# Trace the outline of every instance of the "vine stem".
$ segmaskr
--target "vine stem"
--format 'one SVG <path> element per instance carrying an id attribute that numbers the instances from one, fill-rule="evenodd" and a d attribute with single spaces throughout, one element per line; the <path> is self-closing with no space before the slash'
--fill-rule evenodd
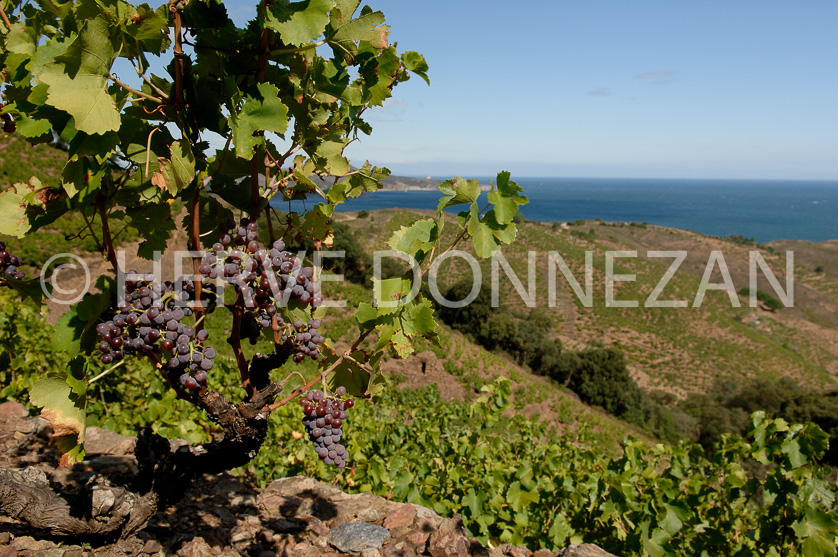
<path id="1" fill-rule="evenodd" d="M 11 25 L 12 25 L 7 15 L 3 9 L 2 10 L 2 6 L 0 6 L 0 15 L 8 28 L 11 29 Z"/>
<path id="2" fill-rule="evenodd" d="M 454 248 L 465 236 L 468 232 L 468 226 L 469 220 L 466 225 L 460 233 L 455 239 L 452 244 L 437 256 L 437 259 Z M 421 273 L 426 274 L 432 264 L 432 258 L 428 260 L 427 265 L 425 269 L 420 269 Z M 479 212 L 478 216 L 482 215 L 491 205 L 491 203 L 489 203 Z"/>
<path id="3" fill-rule="evenodd" d="M 157 126 L 150 132 L 147 141 L 146 159 L 145 174 L 145 178 L 148 178 L 149 167 L 150 163 L 150 155 L 151 151 L 150 150 L 151 140 L 154 132 L 158 130 L 160 126 Z"/>
<path id="4" fill-rule="evenodd" d="M 111 372 L 118 368 L 126 363 L 124 359 L 102 372 L 88 381 L 88 384 L 92 384 Z"/>
<path id="5" fill-rule="evenodd" d="M 251 207 L 249 216 L 251 221 L 255 221 L 258 217 L 261 205 L 260 201 L 258 162 L 258 147 L 256 152 L 252 157 L 250 162 L 251 178 Z"/>
<path id="6" fill-rule="evenodd" d="M 99 195 L 97 195 L 97 207 L 102 223 L 102 227 L 103 241 L 105 245 L 106 253 L 108 259 L 117 275 L 119 275 L 119 267 L 110 231 L 107 213 Z"/>
<path id="7" fill-rule="evenodd" d="M 183 106 L 183 55 L 181 31 L 181 15 L 178 9 L 179 0 L 169 0 L 168 7 L 173 16 L 174 22 L 174 45 L 173 52 L 175 64 L 175 106 L 179 108 Z"/>
<path id="8" fill-rule="evenodd" d="M 348 356 L 355 351 L 358 347 L 374 329 L 368 329 L 356 339 L 352 346 L 347 349 L 340 357 L 327 368 L 321 372 L 309 382 L 302 386 L 297 388 L 286 397 L 266 407 L 267 412 L 271 412 L 278 408 L 287 404 L 295 398 L 309 389 L 320 381 L 325 381 L 326 376 L 336 369 Z"/>
<path id="9" fill-rule="evenodd" d="M 114 83 L 133 94 L 156 103 L 161 104 L 164 102 L 158 98 L 131 87 L 120 80 L 115 76 L 111 74 L 109 77 Z"/>
<path id="10" fill-rule="evenodd" d="M 248 363 L 241 346 L 241 326 L 242 322 L 244 301 L 241 292 L 238 292 L 237 297 L 232 309 L 233 315 L 233 320 L 231 333 L 228 338 L 228 342 L 232 347 L 240 374 L 241 380 L 241 387 L 245 389 L 249 401 L 254 396 L 255 390 L 250 380 L 249 373 Z"/>
<path id="11" fill-rule="evenodd" d="M 192 199 L 191 206 L 191 236 L 192 250 L 196 252 L 200 251 L 200 191 L 202 184 L 197 181 L 195 192 Z M 201 307 L 202 282 L 199 269 L 201 262 L 201 256 L 199 255 L 192 258 L 193 264 L 193 280 L 195 296 L 195 309 L 194 309 L 196 321 L 195 326 L 196 331 L 200 331 L 203 327 L 202 319 L 203 315 L 203 311 Z"/>

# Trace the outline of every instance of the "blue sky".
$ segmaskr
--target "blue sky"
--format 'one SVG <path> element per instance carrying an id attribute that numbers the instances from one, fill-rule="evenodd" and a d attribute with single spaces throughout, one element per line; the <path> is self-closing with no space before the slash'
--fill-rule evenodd
<path id="1" fill-rule="evenodd" d="M 516 2 L 457 0 L 369 0 L 370 7 L 384 12 L 400 51 L 415 50 L 425 55 L 430 67 L 430 88 L 419 77 L 397 87 L 385 107 L 368 113 L 374 133 L 347 149 L 353 163 L 371 162 L 389 167 L 395 174 L 447 176 L 452 175 L 490 176 L 503 169 L 519 176 L 737 178 L 838 180 L 838 31 L 838 1 L 810 0 L 795 3 L 769 0 L 705 1 L 520 0 Z M 227 2 L 230 14 L 241 24 L 255 13 L 250 2 Z"/>

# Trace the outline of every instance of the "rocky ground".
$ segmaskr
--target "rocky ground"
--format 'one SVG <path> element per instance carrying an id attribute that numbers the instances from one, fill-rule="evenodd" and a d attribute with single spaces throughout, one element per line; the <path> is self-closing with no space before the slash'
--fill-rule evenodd
<path id="1" fill-rule="evenodd" d="M 396 503 L 370 494 L 348 495 L 337 488 L 306 477 L 285 478 L 275 481 L 263 490 L 228 474 L 204 477 L 194 483 L 176 505 L 160 510 L 144 530 L 125 539 L 114 541 L 59 540 L 49 538 L 10 518 L 0 516 L 0 557 L 23 556 L 29 557 L 136 556 L 230 557 L 241 555 L 264 557 L 274 555 L 302 557 L 356 555 L 365 557 L 462 556 L 469 555 L 531 557 L 609 557 L 608 553 L 593 545 L 571 546 L 557 552 L 505 545 L 488 549 L 464 533 L 459 516 L 444 519 L 431 510 L 417 505 Z M 133 453 L 134 440 L 97 428 L 88 429 L 85 444 L 89 459 L 70 468 L 58 468 L 58 455 L 49 442 L 51 430 L 47 420 L 29 416 L 23 406 L 14 402 L 0 403 L 0 467 L 16 469 L 35 467 L 46 473 L 56 491 L 69 492 L 97 473 L 129 479 L 137 471 Z"/>

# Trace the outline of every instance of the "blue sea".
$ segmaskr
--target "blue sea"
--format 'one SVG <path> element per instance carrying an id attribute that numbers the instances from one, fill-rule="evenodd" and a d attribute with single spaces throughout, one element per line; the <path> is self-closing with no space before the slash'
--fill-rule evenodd
<path id="1" fill-rule="evenodd" d="M 616 222 L 641 222 L 689 230 L 715 236 L 740 235 L 761 242 L 784 239 L 819 241 L 838 239 L 838 181 L 689 180 L 677 179 L 517 178 L 513 177 L 531 202 L 520 209 L 525 218 L 538 221 L 565 221 L 599 219 Z M 378 191 L 347 202 L 339 207 L 338 211 L 352 211 L 394 208 L 431 209 L 436 207 L 440 195 L 439 191 L 419 191 L 397 192 Z M 482 178 L 481 183 L 489 183 L 489 178 Z"/>

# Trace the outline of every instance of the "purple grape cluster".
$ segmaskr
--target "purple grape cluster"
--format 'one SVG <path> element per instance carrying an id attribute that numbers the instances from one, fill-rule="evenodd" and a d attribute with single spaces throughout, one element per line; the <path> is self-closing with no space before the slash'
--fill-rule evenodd
<path id="1" fill-rule="evenodd" d="M 337 388 L 333 397 L 318 390 L 308 392 L 305 397 L 300 400 L 304 416 L 302 422 L 318 456 L 328 465 L 333 464 L 340 468 L 344 468 L 349 455 L 345 446 L 339 443 L 343 435 L 342 426 L 347 417 L 347 413 L 354 405 L 353 399 L 341 400 L 346 393 L 346 389 L 342 386 Z"/>
<path id="2" fill-rule="evenodd" d="M 188 301 L 195 288 L 187 279 L 180 279 L 177 284 L 157 281 L 153 274 L 137 275 L 132 271 L 125 283 L 125 297 L 119 304 L 112 318 L 97 325 L 96 329 L 101 338 L 98 348 L 103 363 L 108 364 L 120 360 L 127 355 L 155 355 L 164 362 L 170 380 L 183 388 L 195 391 L 206 386 L 207 373 L 212 367 L 216 352 L 211 346 L 203 346 L 209 335 L 206 330 L 198 330 L 183 323 L 183 318 L 194 313 L 188 306 L 180 307 L 175 300 Z"/>
<path id="3" fill-rule="evenodd" d="M 7 244 L 0 240 L 0 278 L 4 275 L 21 281 L 25 276 L 25 272 L 18 268 L 23 264 L 19 257 L 10 253 L 7 249 Z"/>
<path id="4" fill-rule="evenodd" d="M 231 220 L 226 223 L 218 241 L 212 247 L 212 251 L 205 253 L 198 271 L 205 277 L 211 279 L 221 278 L 231 282 L 242 296 L 248 313 L 248 322 L 256 324 L 257 330 L 250 338 L 255 343 L 260 330 L 271 326 L 275 316 L 279 325 L 284 324 L 279 310 L 294 299 L 304 306 L 318 307 L 323 303 L 319 285 L 314 279 L 314 268 L 304 267 L 298 257 L 286 250 L 286 245 L 281 239 L 275 241 L 269 249 L 262 248 L 259 242 L 258 225 L 243 217 L 238 224 Z M 307 324 L 298 321 L 283 328 L 282 343 L 291 340 L 296 347 L 295 360 L 299 362 L 307 356 L 317 360 L 320 354 L 318 346 L 325 339 L 317 332 L 321 321 L 314 319 Z"/>
<path id="5" fill-rule="evenodd" d="M 314 360 L 318 360 L 320 356 L 319 347 L 326 339 L 317 331 L 321 325 L 321 319 L 314 318 L 306 324 L 298 320 L 292 323 L 293 331 L 291 335 L 282 335 L 281 342 L 291 341 L 295 347 L 294 362 L 300 362 L 309 357 Z"/>

